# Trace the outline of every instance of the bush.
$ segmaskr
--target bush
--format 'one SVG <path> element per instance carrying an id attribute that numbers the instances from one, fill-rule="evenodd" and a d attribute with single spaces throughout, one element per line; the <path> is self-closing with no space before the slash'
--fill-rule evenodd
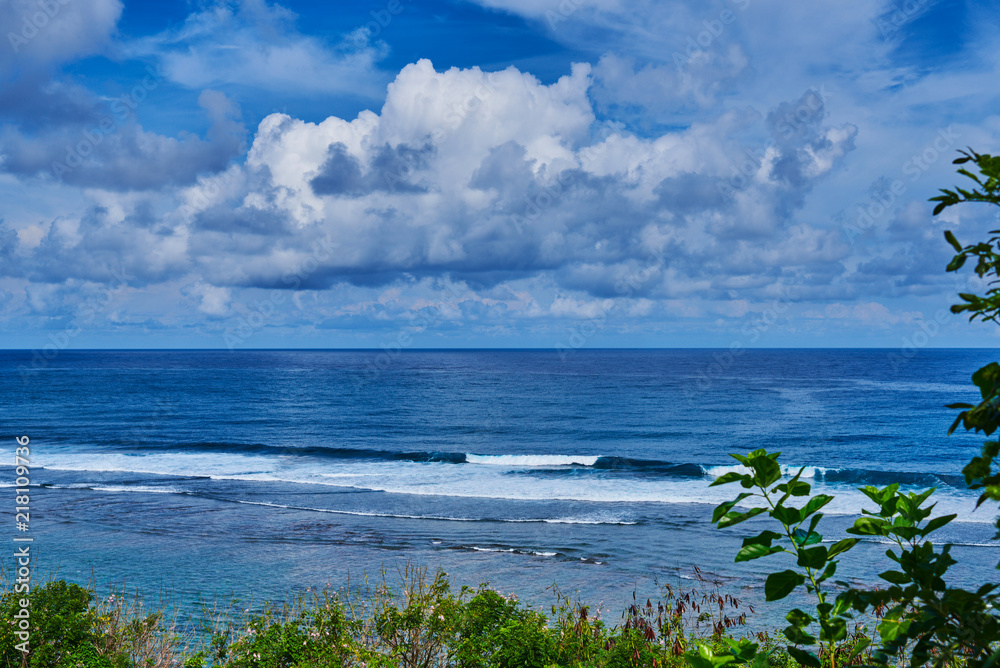
<path id="1" fill-rule="evenodd" d="M 34 668 L 165 668 L 179 664 L 181 649 L 177 636 L 163 625 L 164 613 L 144 614 L 141 596 L 128 597 L 115 592 L 105 599 L 95 600 L 93 592 L 83 587 L 60 580 L 49 582 L 26 593 L 5 592 L 0 599 L 0 616 L 5 621 L 0 627 L 0 665 L 4 668 L 16 668 L 29 664 Z M 29 652 L 26 657 L 16 646 L 23 641 L 16 634 L 19 620 L 15 616 L 20 609 L 20 599 L 29 600 L 30 622 Z"/>
<path id="2" fill-rule="evenodd" d="M 16 593 L 10 590 L 0 598 L 0 613 L 4 621 L 0 634 L 0 654 L 5 668 L 21 667 L 24 659 L 28 660 L 33 668 L 58 668 L 75 665 L 79 660 L 88 666 L 99 666 L 92 660 L 83 661 L 85 657 L 97 656 L 93 643 L 98 637 L 92 631 L 95 615 L 90 605 L 93 598 L 92 593 L 82 587 L 62 581 L 55 581 L 34 589 L 27 593 Z M 14 615 L 21 609 L 19 602 L 23 598 L 28 598 L 30 614 L 30 651 L 26 658 L 16 646 L 21 640 L 14 634 L 18 629 L 18 621 Z"/>
<path id="3" fill-rule="evenodd" d="M 456 641 L 450 652 L 450 658 L 461 668 L 485 668 L 491 665 L 493 658 L 502 648 L 503 641 L 511 636 L 500 633 L 507 627 L 523 618 L 523 614 L 515 600 L 505 598 L 495 591 L 487 589 L 483 589 L 465 605 L 459 618 Z"/>

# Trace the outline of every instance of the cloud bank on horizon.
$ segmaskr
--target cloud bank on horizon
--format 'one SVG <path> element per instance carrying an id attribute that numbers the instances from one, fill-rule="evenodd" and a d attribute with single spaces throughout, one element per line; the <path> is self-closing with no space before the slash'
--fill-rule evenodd
<path id="1" fill-rule="evenodd" d="M 330 4 L 257 0 L 164 3 L 155 9 L 116 0 L 11 0 L 0 7 L 0 251 L 0 324 L 8 347 L 215 347 L 583 346 L 877 345 L 989 345 L 995 334 L 941 313 L 969 278 L 946 275 L 945 226 L 970 239 L 997 225 L 992 211 L 971 206 L 932 220 L 927 198 L 956 181 L 951 160 L 961 147 L 1000 152 L 1000 21 L 988 2 L 828 0 L 796 6 L 774 0 L 499 0 Z"/>

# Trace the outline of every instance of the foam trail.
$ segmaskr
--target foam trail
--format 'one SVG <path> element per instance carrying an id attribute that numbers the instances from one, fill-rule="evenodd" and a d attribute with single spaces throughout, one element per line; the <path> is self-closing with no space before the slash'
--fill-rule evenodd
<path id="1" fill-rule="evenodd" d="M 547 518 L 528 518 L 514 519 L 492 518 L 464 518 L 444 516 L 402 514 L 352 511 L 333 509 L 327 509 L 287 505 L 268 502 L 259 502 L 229 499 L 220 499 L 240 504 L 269 507 L 353 516 L 404 519 L 467 522 L 527 523 L 555 523 L 578 524 L 609 524 L 613 525 L 628 524 L 635 524 L 635 522 L 629 522 L 610 520 L 577 520 L 570 518 L 551 519 Z"/>

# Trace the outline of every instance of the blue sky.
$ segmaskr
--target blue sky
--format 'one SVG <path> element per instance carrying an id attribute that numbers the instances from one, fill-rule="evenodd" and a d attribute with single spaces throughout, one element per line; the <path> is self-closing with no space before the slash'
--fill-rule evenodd
<path id="1" fill-rule="evenodd" d="M 998 225 L 989 207 L 954 208 L 934 220 L 926 199 L 957 180 L 951 162 L 961 147 L 1000 153 L 1000 17 L 989 2 L 835 0 L 795 3 L 761 0 L 379 0 L 345 3 L 234 1 L 11 0 L 0 5 L 0 346 L 49 350 L 101 347 L 387 347 L 708 347 L 869 346 L 901 348 L 995 345 L 996 328 L 946 313 L 955 292 L 978 289 L 968 275 L 946 275 L 945 228 L 970 241 Z"/>

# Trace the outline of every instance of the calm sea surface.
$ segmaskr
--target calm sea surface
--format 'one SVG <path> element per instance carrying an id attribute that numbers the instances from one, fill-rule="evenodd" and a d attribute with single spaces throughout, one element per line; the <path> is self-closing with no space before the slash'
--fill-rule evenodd
<path id="1" fill-rule="evenodd" d="M 938 486 L 939 513 L 958 512 L 959 520 L 941 532 L 962 559 L 955 576 L 968 585 L 993 576 L 1000 551 L 991 539 L 994 508 L 973 511 L 975 496 L 963 488 L 960 469 L 980 447 L 981 437 L 945 434 L 955 414 L 943 404 L 977 399 L 969 376 L 995 354 L 985 350 L 923 350 L 909 360 L 884 350 L 751 350 L 737 356 L 706 350 L 576 351 L 563 357 L 550 351 L 423 351 L 65 352 L 43 363 L 30 352 L 0 352 L 0 449 L 5 465 L 13 460 L 14 436 L 30 435 L 32 453 L 32 528 L 38 571 L 106 589 L 110 583 L 171 592 L 187 607 L 216 596 L 267 599 L 311 586 L 345 583 L 409 561 L 447 571 L 458 585 L 485 582 L 539 605 L 553 602 L 552 585 L 619 612 L 636 588 L 643 597 L 655 593 L 655 582 L 691 585 L 695 566 L 752 602 L 760 601 L 769 560 L 733 564 L 741 538 L 763 527 L 755 522 L 721 532 L 709 523 L 712 507 L 738 490 L 707 485 L 736 463 L 726 455 L 760 447 L 780 451 L 787 467 L 805 466 L 815 489 L 837 495 L 824 521 L 828 538 L 836 539 L 865 504 L 858 485 L 900 482 L 915 487 Z M 861 544 L 841 566 L 840 575 L 864 582 L 885 568 L 883 544 Z"/>

